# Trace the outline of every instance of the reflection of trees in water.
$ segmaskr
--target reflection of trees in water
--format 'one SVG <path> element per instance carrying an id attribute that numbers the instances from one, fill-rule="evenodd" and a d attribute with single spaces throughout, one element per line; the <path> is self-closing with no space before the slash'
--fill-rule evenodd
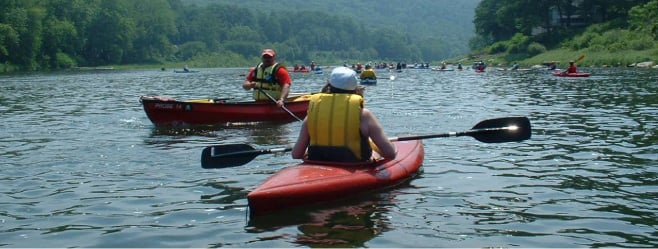
<path id="1" fill-rule="evenodd" d="M 330 205 L 318 205 L 288 210 L 264 216 L 251 217 L 247 231 L 257 233 L 276 230 L 283 227 L 296 226 L 301 233 L 296 235 L 294 243 L 304 246 L 313 247 L 365 247 L 365 243 L 371 240 L 386 231 L 390 230 L 387 214 L 390 206 L 394 205 L 395 191 L 391 192 L 380 192 L 360 196 L 356 199 L 334 202 Z"/>
<path id="2" fill-rule="evenodd" d="M 213 126 L 205 126 L 180 128 L 176 127 L 168 127 L 157 127 L 153 128 L 150 136 L 151 138 L 161 136 L 203 136 L 212 137 L 215 130 L 220 129 Z"/>

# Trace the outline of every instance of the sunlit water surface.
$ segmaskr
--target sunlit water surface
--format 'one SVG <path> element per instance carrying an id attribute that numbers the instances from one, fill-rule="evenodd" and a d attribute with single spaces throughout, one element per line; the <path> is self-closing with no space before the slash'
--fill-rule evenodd
<path id="1" fill-rule="evenodd" d="M 94 71 L 0 76 L 0 247 L 414 247 L 658 247 L 658 79 L 656 71 L 584 68 L 594 74 L 588 78 L 558 78 L 544 71 L 497 72 L 406 70 L 401 73 L 379 71 L 379 84 L 366 87 L 366 106 L 378 116 L 389 136 L 420 135 L 466 130 L 485 118 L 525 115 L 533 122 L 532 139 L 520 143 L 486 144 L 469 137 L 425 139 L 425 161 L 421 174 L 402 186 L 325 206 L 248 220 L 246 194 L 269 176 L 284 167 L 299 163 L 288 154 L 262 155 L 243 166 L 221 169 L 201 169 L 200 150 L 214 144 L 248 143 L 260 148 L 278 148 L 294 142 L 301 124 L 297 122 L 281 125 L 236 125 L 187 128 L 156 128 L 147 118 L 138 99 L 142 95 L 163 95 L 181 99 L 210 98 L 249 99 L 250 93 L 240 89 L 245 69 L 202 69 L 196 74 L 177 74 L 170 71 Z M 325 74 L 293 74 L 293 92 L 317 92 L 329 76 Z"/>

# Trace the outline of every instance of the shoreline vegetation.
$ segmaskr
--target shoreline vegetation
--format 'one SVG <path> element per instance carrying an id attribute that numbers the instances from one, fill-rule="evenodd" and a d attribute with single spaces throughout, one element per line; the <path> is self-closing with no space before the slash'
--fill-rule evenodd
<path id="1" fill-rule="evenodd" d="M 463 62 L 484 61 L 490 66 L 508 67 L 516 62 L 521 67 L 531 67 L 537 65 L 546 65 L 553 61 L 557 63 L 558 68 L 567 68 L 569 60 L 575 60 L 580 56 L 584 55 L 585 57 L 577 63 L 579 67 L 635 67 L 639 63 L 644 63 L 649 62 L 649 68 L 655 68 L 658 64 L 658 48 L 643 50 L 628 50 L 613 52 L 591 51 L 588 49 L 577 50 L 557 49 L 526 58 L 521 58 L 507 55 L 503 53 L 495 54 L 487 54 L 464 56 L 451 59 L 450 61 L 461 61 L 462 65 L 470 65 Z"/>
<path id="2" fill-rule="evenodd" d="M 635 67 L 639 63 L 644 63 L 640 67 L 645 67 L 658 69 L 658 48 L 643 50 L 627 50 L 614 52 L 590 51 L 590 49 L 575 50 L 561 49 L 556 49 L 527 58 L 515 57 L 504 53 L 492 54 L 472 54 L 451 58 L 444 60 L 448 64 L 455 64 L 460 63 L 466 67 L 470 66 L 474 61 L 484 61 L 489 67 L 508 67 L 516 62 L 521 67 L 530 67 L 540 65 L 546 65 L 550 62 L 555 61 L 559 68 L 566 68 L 570 60 L 575 60 L 580 56 L 585 55 L 584 59 L 577 62 L 579 67 Z M 55 71 L 81 71 L 94 70 L 98 71 L 113 70 L 145 70 L 150 69 L 168 72 L 173 72 L 173 70 L 181 70 L 186 64 L 190 68 L 248 68 L 254 66 L 247 63 L 243 65 L 216 63 L 208 63 L 207 57 L 202 60 L 192 60 L 184 62 L 168 62 L 162 63 L 140 64 L 109 65 L 94 67 L 73 67 L 66 69 L 52 70 Z M 11 66 L 0 64 L 0 73 L 4 74 L 9 73 L 17 73 L 21 71 L 12 70 Z M 321 64 L 327 66 L 338 65 L 342 65 L 344 61 L 331 61 Z M 369 61 L 378 62 L 377 58 L 354 62 L 359 63 L 365 64 Z M 436 66 L 440 65 L 442 61 L 430 62 L 430 66 Z M 411 65 L 416 62 L 406 61 Z"/>

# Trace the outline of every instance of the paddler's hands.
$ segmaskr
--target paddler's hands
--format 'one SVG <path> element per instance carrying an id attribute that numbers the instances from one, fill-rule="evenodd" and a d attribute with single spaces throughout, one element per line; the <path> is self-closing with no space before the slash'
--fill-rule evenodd
<path id="1" fill-rule="evenodd" d="M 243 84 L 243 89 L 248 90 L 253 89 L 257 87 L 257 82 L 249 81 L 245 81 Z"/>
<path id="2" fill-rule="evenodd" d="M 284 106 L 284 100 L 280 99 L 276 101 L 277 106 L 280 108 Z"/>

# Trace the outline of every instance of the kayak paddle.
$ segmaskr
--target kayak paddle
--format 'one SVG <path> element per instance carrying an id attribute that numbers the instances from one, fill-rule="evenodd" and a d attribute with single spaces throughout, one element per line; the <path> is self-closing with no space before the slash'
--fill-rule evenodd
<path id="1" fill-rule="evenodd" d="M 244 165 L 252 160 L 259 155 L 264 154 L 269 154 L 279 152 L 284 152 L 291 151 L 292 147 L 289 146 L 284 148 L 266 149 L 259 150 L 248 144 L 229 144 L 227 145 L 219 145 L 206 147 L 202 152 L 201 163 L 203 168 L 221 168 Z"/>
<path id="2" fill-rule="evenodd" d="M 507 117 L 484 120 L 475 125 L 472 129 L 460 132 L 453 132 L 437 134 L 413 136 L 392 137 L 389 141 L 402 141 L 444 137 L 470 136 L 481 142 L 490 143 L 517 142 L 531 138 L 531 126 L 529 118 L 520 116 L 518 117 Z M 267 149 L 263 149 L 259 150 L 248 144 L 230 144 L 224 145 L 207 146 L 202 152 L 201 163 L 203 168 L 223 168 L 243 165 L 249 162 L 259 155 L 291 151 L 293 147 L 289 146 L 283 148 Z"/>
<path id="3" fill-rule="evenodd" d="M 414 136 L 396 137 L 390 138 L 390 141 L 402 141 L 423 139 L 443 137 L 447 137 L 470 136 L 481 142 L 490 143 L 517 142 L 531 138 L 531 127 L 529 119 L 526 117 L 505 117 L 503 118 L 488 119 L 480 122 L 471 129 L 466 131 L 437 134 Z"/>

